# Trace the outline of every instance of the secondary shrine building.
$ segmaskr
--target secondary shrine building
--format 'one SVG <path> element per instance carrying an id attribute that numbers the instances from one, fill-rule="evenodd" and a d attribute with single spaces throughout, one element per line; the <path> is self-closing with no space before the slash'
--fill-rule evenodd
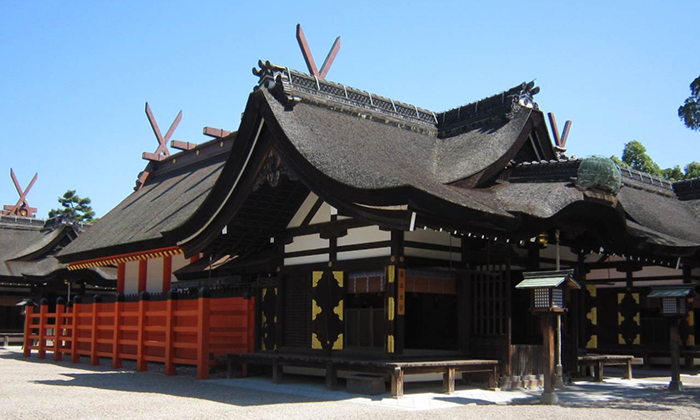
<path id="1" fill-rule="evenodd" d="M 124 346 L 140 346 L 167 336 L 193 334 L 190 361 L 206 368 L 212 354 L 246 352 L 326 357 L 334 355 L 396 360 L 496 359 L 503 375 L 525 374 L 516 357 L 525 345 L 542 343 L 537 320 L 529 311 L 530 294 L 516 289 L 525 271 L 572 268 L 583 290 L 566 292 L 567 308 L 563 329 L 564 364 L 572 370 L 579 350 L 665 355 L 668 348 L 665 327 L 656 304 L 645 299 L 651 284 L 693 283 L 698 276 L 700 237 L 700 184 L 690 181 L 673 184 L 650 175 L 619 168 L 604 159 L 569 159 L 550 140 L 545 119 L 533 97 L 540 89 L 527 82 L 490 97 L 442 112 L 435 112 L 260 61 L 257 86 L 250 95 L 238 131 L 150 163 L 135 192 L 62 251 L 58 258 L 75 271 L 110 265 L 118 268 L 118 293 L 149 293 L 151 304 L 179 295 L 179 305 L 200 288 L 199 298 L 234 297 L 237 312 L 200 318 L 194 330 L 175 319 L 148 330 L 148 321 L 139 321 L 128 331 L 116 325 L 95 357 L 121 354 L 119 339 L 137 330 Z M 171 352 L 168 342 L 155 349 L 123 356 L 175 364 L 188 358 L 184 343 Z M 691 310 L 683 331 L 687 351 L 694 355 L 694 314 Z M 216 351 L 196 346 L 215 343 Z M 191 307 L 204 312 L 204 302 Z"/>

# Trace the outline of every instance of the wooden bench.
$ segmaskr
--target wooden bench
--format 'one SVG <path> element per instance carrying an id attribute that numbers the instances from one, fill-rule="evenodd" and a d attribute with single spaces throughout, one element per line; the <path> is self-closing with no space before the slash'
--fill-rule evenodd
<path id="1" fill-rule="evenodd" d="M 3 347 L 7 347 L 12 343 L 17 343 L 20 345 L 22 345 L 24 341 L 24 333 L 18 332 L 20 333 L 8 333 L 2 332 L 0 335 L 2 338 Z"/>
<path id="2" fill-rule="evenodd" d="M 272 365 L 273 383 L 281 383 L 283 374 L 283 366 L 326 368 L 326 385 L 328 389 L 337 389 L 337 370 L 389 375 L 391 379 L 391 392 L 393 397 L 401 397 L 404 393 L 404 376 L 412 374 L 439 373 L 443 374 L 443 390 L 450 395 L 455 389 L 455 376 L 457 372 L 464 373 L 487 373 L 489 377 L 489 387 L 495 388 L 497 384 L 499 362 L 495 360 L 449 360 L 427 361 L 390 361 L 304 355 L 271 353 L 253 353 L 249 354 L 230 354 L 227 358 L 228 378 L 233 376 L 234 365 L 238 365 L 246 363 Z"/>
<path id="3" fill-rule="evenodd" d="M 629 355 L 611 355 L 590 354 L 582 356 L 578 356 L 578 362 L 579 366 L 595 366 L 595 380 L 598 382 L 603 382 L 604 366 L 608 365 L 625 365 L 626 367 L 623 379 L 632 379 L 632 363 L 635 356 Z"/>

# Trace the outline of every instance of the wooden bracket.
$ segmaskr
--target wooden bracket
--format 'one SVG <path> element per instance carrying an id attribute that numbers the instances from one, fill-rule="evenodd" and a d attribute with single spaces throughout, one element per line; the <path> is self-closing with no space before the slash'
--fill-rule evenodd
<path id="1" fill-rule="evenodd" d="M 555 142 L 555 146 L 562 151 L 566 151 L 566 144 L 572 122 L 568 119 L 566 122 L 562 133 L 560 137 L 555 117 L 553 113 L 548 113 L 551 129 Z"/>
<path id="2" fill-rule="evenodd" d="M 308 69 L 310 74 L 324 80 L 340 48 L 340 35 L 336 38 L 321 68 L 320 73 L 317 68 L 303 31 L 301 25 L 297 23 L 296 30 L 296 36 Z"/>
<path id="3" fill-rule="evenodd" d="M 182 111 L 180 111 L 164 137 L 162 136 L 156 120 L 153 115 L 148 102 L 146 102 L 145 111 L 151 126 L 153 130 L 159 145 L 155 152 L 153 153 L 144 152 L 141 158 L 152 161 L 160 161 L 170 156 L 170 153 L 168 149 L 167 144 L 174 131 L 180 122 L 182 117 Z"/>
<path id="4" fill-rule="evenodd" d="M 210 137 L 217 138 L 222 138 L 227 136 L 231 134 L 231 132 L 229 131 L 217 128 L 209 127 L 204 127 L 203 130 L 203 134 Z"/>
<path id="5" fill-rule="evenodd" d="M 169 146 L 175 149 L 186 151 L 187 150 L 191 150 L 198 146 L 196 145 L 198 144 L 194 143 L 186 142 L 178 140 L 172 140 Z"/>
<path id="6" fill-rule="evenodd" d="M 36 173 L 24 191 L 22 189 L 12 169 L 11 168 L 10 174 L 15 187 L 19 196 L 18 201 L 13 205 L 5 205 L 3 213 L 10 215 L 28 217 L 35 217 L 37 209 L 29 206 L 26 197 L 36 181 L 39 173 Z"/>

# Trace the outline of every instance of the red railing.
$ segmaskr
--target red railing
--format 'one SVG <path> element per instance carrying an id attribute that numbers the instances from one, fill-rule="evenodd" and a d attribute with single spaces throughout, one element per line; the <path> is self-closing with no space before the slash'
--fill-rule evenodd
<path id="1" fill-rule="evenodd" d="M 93 303 L 81 303 L 79 297 L 72 305 L 66 306 L 61 298 L 57 300 L 55 312 L 49 312 L 48 300 L 43 299 L 39 312 L 35 313 L 32 305 L 27 305 L 25 328 L 24 357 L 30 357 L 32 350 L 36 350 L 40 359 L 46 358 L 47 352 L 52 352 L 54 360 L 61 361 L 64 355 L 70 355 L 71 361 L 77 364 L 82 356 L 89 356 L 92 365 L 98 365 L 101 357 L 112 358 L 112 368 L 120 368 L 124 359 L 136 361 L 138 371 L 146 371 L 148 362 L 164 363 L 166 375 L 176 374 L 175 365 L 197 365 L 197 379 L 209 378 L 210 357 L 232 353 L 249 353 L 254 351 L 255 300 L 238 297 L 208 297 L 201 294 L 195 299 L 177 299 L 177 295 L 172 294 L 165 300 L 151 300 L 144 292 L 136 302 L 126 302 L 118 297 L 115 302 L 101 302 L 98 296 Z"/>

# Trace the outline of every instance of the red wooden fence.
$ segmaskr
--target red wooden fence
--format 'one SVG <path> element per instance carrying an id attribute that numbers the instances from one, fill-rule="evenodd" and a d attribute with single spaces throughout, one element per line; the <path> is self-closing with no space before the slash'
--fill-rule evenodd
<path id="1" fill-rule="evenodd" d="M 39 313 L 35 313 L 32 305 L 27 305 L 24 356 L 29 358 L 32 350 L 36 350 L 40 359 L 46 358 L 47 352 L 52 352 L 54 360 L 61 361 L 64 355 L 70 355 L 71 361 L 77 364 L 82 356 L 89 356 L 92 365 L 97 365 L 101 357 L 112 358 L 112 368 L 121 368 L 123 359 L 136 360 L 138 371 L 146 371 L 148 362 L 165 363 L 165 374 L 172 375 L 176 373 L 175 365 L 197 365 L 197 379 L 209 378 L 210 357 L 232 353 L 249 353 L 254 351 L 255 300 L 238 297 L 206 297 L 201 295 L 196 299 L 176 299 L 174 295 L 165 300 L 151 301 L 146 293 L 136 302 L 127 302 L 118 298 L 115 302 L 102 303 L 97 296 L 94 303 L 80 303 L 79 297 L 70 307 L 65 305 L 62 298 L 58 298 L 55 312 L 49 312 L 48 300 L 43 299 Z"/>

